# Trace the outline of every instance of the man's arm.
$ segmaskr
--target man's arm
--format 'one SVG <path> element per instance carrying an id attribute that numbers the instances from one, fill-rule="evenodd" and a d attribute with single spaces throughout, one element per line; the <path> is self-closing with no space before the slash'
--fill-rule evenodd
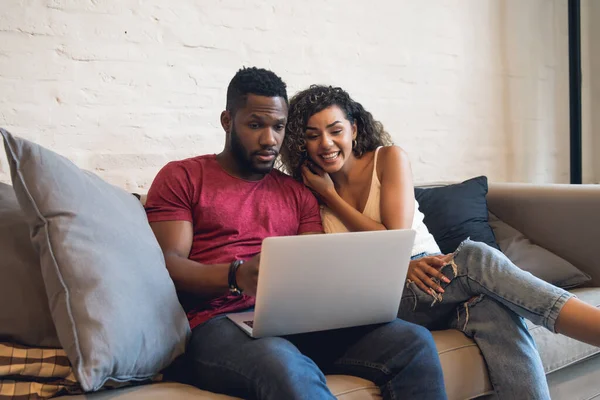
<path id="1" fill-rule="evenodd" d="M 208 297 L 222 295 L 228 291 L 228 278 L 229 264 L 206 265 L 188 259 L 193 241 L 193 227 L 190 221 L 166 221 L 149 223 L 163 251 L 168 271 L 177 289 L 181 291 Z"/>
<path id="2" fill-rule="evenodd" d="M 163 251 L 167 268 L 177 290 L 190 293 L 204 297 L 214 297 L 226 294 L 228 290 L 228 282 L 229 264 L 220 264 L 206 265 L 188 259 L 193 241 L 193 227 L 190 221 L 166 221 L 149 223 Z M 255 257 L 240 266 L 236 275 L 237 284 L 247 295 L 255 295 L 258 273 L 259 255 Z"/>

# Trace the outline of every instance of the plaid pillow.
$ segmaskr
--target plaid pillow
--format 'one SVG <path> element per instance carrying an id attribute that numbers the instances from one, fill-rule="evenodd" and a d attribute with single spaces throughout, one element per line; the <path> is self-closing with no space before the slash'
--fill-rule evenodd
<path id="1" fill-rule="evenodd" d="M 68 358 L 63 349 L 36 348 L 28 347 L 12 343 L 0 342 L 0 400 L 9 399 L 13 400 L 38 399 L 47 399 L 54 396 L 72 394 L 82 394 L 83 390 L 75 378 Z M 114 382 L 107 382 L 102 389 L 112 389 L 134 385 L 130 382 L 120 383 Z M 162 381 L 162 375 L 158 375 L 153 381 Z"/>
<path id="2" fill-rule="evenodd" d="M 11 343 L 0 343 L 0 399 L 45 399 L 59 394 L 74 394 L 83 393 L 72 371 L 71 366 L 65 352 L 61 349 L 35 348 L 27 347 Z"/>

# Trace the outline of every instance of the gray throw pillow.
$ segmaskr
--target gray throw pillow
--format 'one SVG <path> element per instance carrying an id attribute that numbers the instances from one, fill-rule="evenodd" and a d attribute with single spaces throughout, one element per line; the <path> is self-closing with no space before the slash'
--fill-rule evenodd
<path id="1" fill-rule="evenodd" d="M 491 212 L 489 215 L 489 223 L 493 230 L 498 244 L 501 250 L 515 265 L 541 279 L 562 288 L 567 289 L 579 286 L 591 280 L 591 277 L 577 268 L 567 261 L 547 250 L 539 246 L 534 244 L 527 238 L 523 234 L 501 220 Z"/>
<path id="2" fill-rule="evenodd" d="M 65 158 L 49 150 L 0 129 L 8 158 L 14 190 L 30 228 L 32 242 L 39 254 L 42 273 L 52 316 L 60 342 L 67 354 L 79 382 L 85 391 L 97 391 L 108 380 L 119 382 L 148 380 L 153 377 L 184 352 L 191 331 L 186 316 L 178 300 L 174 285 L 167 271 L 161 249 L 149 225 L 143 207 L 135 197 L 123 190 L 107 183 L 94 174 L 82 170 Z"/>
<path id="3" fill-rule="evenodd" d="M 41 271 L 39 257 L 31 242 L 29 229 L 12 187 L 0 182 L 0 340 L 19 343 L 30 346 L 39 347 L 61 347 L 58 339 L 51 316 Z"/>

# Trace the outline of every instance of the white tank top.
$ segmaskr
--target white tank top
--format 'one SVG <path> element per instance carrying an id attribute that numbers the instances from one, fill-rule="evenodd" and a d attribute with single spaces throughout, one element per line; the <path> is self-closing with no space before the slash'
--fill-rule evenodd
<path id="1" fill-rule="evenodd" d="M 439 247 L 423 222 L 424 216 L 419 210 L 418 202 L 415 199 L 415 209 L 412 226 L 412 229 L 416 231 L 415 241 L 412 252 L 412 256 L 418 255 L 424 253 L 430 254 L 441 253 Z M 381 184 L 377 175 L 377 164 L 378 154 L 380 147 L 378 147 L 375 152 L 372 178 L 370 190 L 363 214 L 381 224 L 380 199 Z M 321 206 L 321 215 L 324 229 L 326 233 L 340 233 L 349 231 L 340 219 L 327 206 Z"/>

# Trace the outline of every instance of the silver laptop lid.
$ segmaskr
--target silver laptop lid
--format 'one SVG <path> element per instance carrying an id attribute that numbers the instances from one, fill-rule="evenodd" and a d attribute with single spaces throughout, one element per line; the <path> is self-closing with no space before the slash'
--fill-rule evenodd
<path id="1" fill-rule="evenodd" d="M 378 231 L 266 238 L 263 242 L 254 323 L 253 337 L 282 335 L 387 322 L 396 317 L 402 294 L 415 236 L 415 230 L 388 230 Z"/>

